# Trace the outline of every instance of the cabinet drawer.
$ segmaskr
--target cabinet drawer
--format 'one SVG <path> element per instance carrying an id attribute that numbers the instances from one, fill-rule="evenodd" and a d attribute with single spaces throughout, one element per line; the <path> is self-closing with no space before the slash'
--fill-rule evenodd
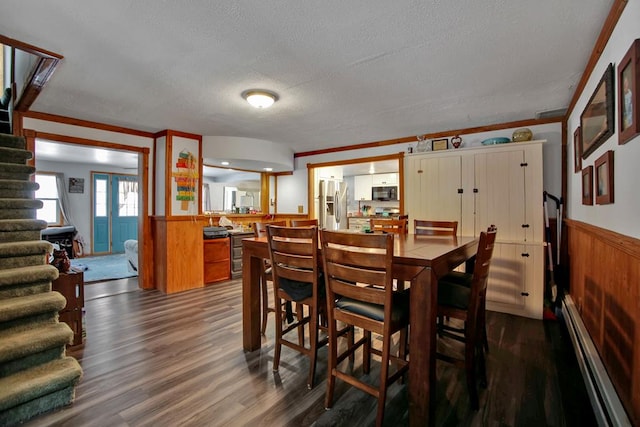
<path id="1" fill-rule="evenodd" d="M 226 239 L 216 239 L 204 242 L 204 263 L 216 261 L 228 260 L 230 255 L 229 239 L 225 238 Z"/>
<path id="2" fill-rule="evenodd" d="M 210 262 L 205 263 L 204 270 L 204 282 L 207 283 L 225 280 L 228 280 L 230 273 L 229 268 L 229 264 L 228 259 L 224 261 Z"/>
<path id="3" fill-rule="evenodd" d="M 232 259 L 237 259 L 242 258 L 242 247 L 236 247 L 232 248 Z"/>
<path id="4" fill-rule="evenodd" d="M 242 265 L 243 267 L 242 259 L 238 259 L 240 260 L 233 260 L 232 263 L 232 271 L 242 271 Z"/>

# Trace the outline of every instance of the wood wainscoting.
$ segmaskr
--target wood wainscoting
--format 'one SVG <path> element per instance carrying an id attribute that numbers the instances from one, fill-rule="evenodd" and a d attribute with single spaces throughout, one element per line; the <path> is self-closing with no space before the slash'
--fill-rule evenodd
<path id="1" fill-rule="evenodd" d="M 570 294 L 599 353 L 600 357 L 633 425 L 640 425 L 640 240 L 581 222 L 567 219 L 569 267 L 570 271 Z"/>

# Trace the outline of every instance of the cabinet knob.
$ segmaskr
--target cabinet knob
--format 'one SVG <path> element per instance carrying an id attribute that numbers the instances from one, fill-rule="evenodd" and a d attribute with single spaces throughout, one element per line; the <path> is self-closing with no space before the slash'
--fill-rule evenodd
<path id="1" fill-rule="evenodd" d="M 531 255 L 528 253 L 521 253 L 521 256 L 524 257 L 528 257 Z"/>
<path id="2" fill-rule="evenodd" d="M 529 295 L 529 293 L 527 292 L 522 292 L 521 295 L 522 296 L 528 297 Z"/>
<path id="3" fill-rule="evenodd" d="M 522 228 L 528 228 L 531 226 L 528 224 L 522 224 Z"/>

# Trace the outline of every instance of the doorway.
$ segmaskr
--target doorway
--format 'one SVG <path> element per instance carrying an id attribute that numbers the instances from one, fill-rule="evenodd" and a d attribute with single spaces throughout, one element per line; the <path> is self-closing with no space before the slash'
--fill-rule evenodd
<path id="1" fill-rule="evenodd" d="M 93 224 L 92 253 L 124 253 L 124 241 L 132 239 L 137 241 L 138 217 L 138 202 L 139 198 L 138 179 L 137 175 L 125 175 L 121 174 L 92 172 L 93 193 L 92 198 Z"/>

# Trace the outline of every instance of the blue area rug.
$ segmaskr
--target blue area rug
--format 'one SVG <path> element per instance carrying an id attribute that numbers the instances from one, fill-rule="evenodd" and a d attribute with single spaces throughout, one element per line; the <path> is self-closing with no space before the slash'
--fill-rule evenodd
<path id="1" fill-rule="evenodd" d="M 91 282 L 113 280 L 137 276 L 137 273 L 128 271 L 125 254 L 110 255 L 78 258 L 71 259 L 71 266 L 84 271 L 84 283 Z"/>

